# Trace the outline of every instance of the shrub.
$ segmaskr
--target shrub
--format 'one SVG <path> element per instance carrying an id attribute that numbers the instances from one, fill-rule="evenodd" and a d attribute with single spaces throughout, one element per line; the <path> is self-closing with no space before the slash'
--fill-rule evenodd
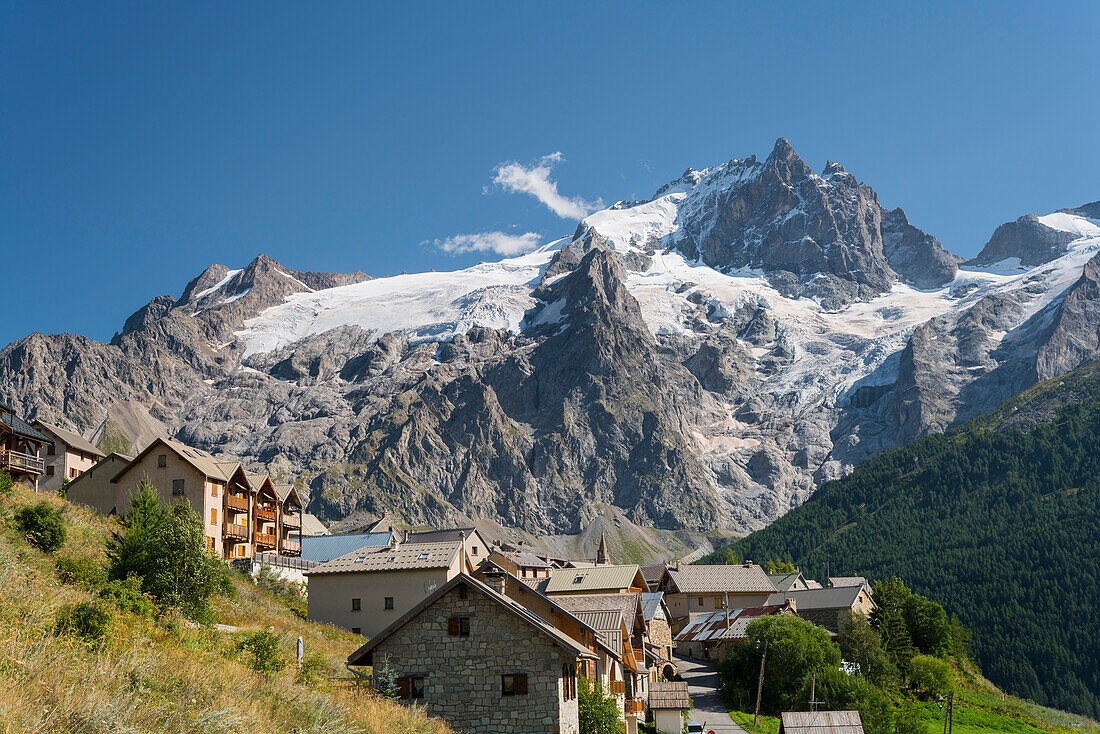
<path id="1" fill-rule="evenodd" d="M 826 701 L 839 709 L 851 709 L 859 711 L 864 729 L 869 734 L 883 734 L 893 731 L 893 705 L 883 691 L 861 675 L 849 675 L 834 667 L 824 667 L 817 674 L 815 695 L 820 700 Z M 808 686 L 803 689 L 801 697 L 803 701 L 809 700 L 810 691 Z"/>
<path id="2" fill-rule="evenodd" d="M 73 635 L 88 641 L 98 641 L 112 630 L 113 622 L 113 617 L 110 610 L 95 601 L 87 601 L 62 606 L 59 611 L 55 628 L 57 634 Z"/>
<path id="3" fill-rule="evenodd" d="M 142 592 L 141 578 L 132 575 L 123 580 L 116 579 L 105 583 L 100 590 L 100 596 L 114 604 L 118 609 L 149 619 L 153 618 L 156 612 L 156 607 L 150 598 Z"/>
<path id="4" fill-rule="evenodd" d="M 898 713 L 896 718 L 895 727 L 896 734 L 927 734 L 927 728 L 918 708 L 910 704 L 906 704 Z"/>
<path id="5" fill-rule="evenodd" d="M 306 655 L 300 668 L 297 675 L 297 682 L 309 685 L 313 685 L 326 677 L 329 672 L 329 668 L 328 661 L 322 656 L 316 653 L 311 653 Z"/>
<path id="6" fill-rule="evenodd" d="M 8 473 L 0 471 L 0 497 L 5 497 L 11 493 L 14 483 L 11 477 Z"/>
<path id="7" fill-rule="evenodd" d="M 55 564 L 58 576 L 62 583 L 70 585 L 77 585 L 89 590 L 94 590 L 103 584 L 106 580 L 106 573 L 102 566 L 93 559 L 86 556 L 62 556 L 57 558 Z"/>
<path id="8" fill-rule="evenodd" d="M 618 734 L 623 731 L 623 725 L 616 699 L 604 691 L 598 681 L 594 686 L 585 678 L 578 678 L 578 709 L 579 727 L 581 734 Z"/>
<path id="9" fill-rule="evenodd" d="M 147 479 L 131 497 L 131 510 L 122 520 L 122 531 L 113 533 L 107 544 L 108 574 L 111 579 L 123 579 L 132 575 L 140 578 L 143 592 L 152 596 L 162 609 L 177 608 L 186 616 L 200 622 L 212 621 L 210 598 L 217 593 L 229 593 L 232 588 L 225 565 L 207 549 L 201 520 L 185 505 L 167 507 L 161 503 L 156 489 Z"/>
<path id="10" fill-rule="evenodd" d="M 45 500 L 35 504 L 27 506 L 18 511 L 15 516 L 15 526 L 27 539 L 34 546 L 47 553 L 54 551 L 64 543 L 66 536 L 66 531 L 62 511 Z"/>
<path id="11" fill-rule="evenodd" d="M 953 689 L 953 673 L 950 665 L 945 661 L 935 657 L 924 655 L 917 655 L 910 661 L 908 675 L 912 687 L 918 691 L 930 697 L 946 694 Z"/>
<path id="12" fill-rule="evenodd" d="M 265 676 L 273 676 L 286 665 L 286 661 L 279 653 L 279 635 L 269 631 L 256 631 L 246 635 L 239 641 L 239 649 L 249 653 L 249 667 Z"/>

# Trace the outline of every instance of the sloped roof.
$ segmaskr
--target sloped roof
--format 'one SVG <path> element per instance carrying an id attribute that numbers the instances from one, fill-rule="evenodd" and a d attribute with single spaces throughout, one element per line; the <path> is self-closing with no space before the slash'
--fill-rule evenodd
<path id="1" fill-rule="evenodd" d="M 302 537 L 301 557 L 308 560 L 324 563 L 365 547 L 378 546 L 388 546 L 392 537 L 389 532 L 340 535 L 306 536 Z"/>
<path id="2" fill-rule="evenodd" d="M 384 546 L 364 547 L 319 565 L 306 573 L 306 575 L 321 575 L 351 573 L 363 573 L 450 568 L 462 545 L 458 541 L 449 543 L 401 543 L 395 548 Z"/>
<path id="3" fill-rule="evenodd" d="M 516 551 L 505 550 L 502 548 L 496 548 L 493 552 L 498 554 L 509 561 L 520 567 L 533 568 L 551 568 L 551 564 L 543 558 L 529 551 L 516 550 Z"/>
<path id="4" fill-rule="evenodd" d="M 101 458 L 105 456 L 103 452 L 82 436 L 76 433 L 42 421 L 36 420 L 33 425 L 43 428 L 47 432 L 53 434 L 64 443 L 82 452 L 91 454 Z"/>
<path id="5" fill-rule="evenodd" d="M 843 577 L 829 577 L 827 581 L 827 586 L 834 587 L 866 586 L 870 591 L 870 585 L 864 576 L 845 576 Z"/>
<path id="6" fill-rule="evenodd" d="M 195 468 L 209 478 L 228 482 L 239 463 L 238 462 L 219 460 L 212 455 L 200 449 L 192 448 L 173 439 L 159 439 Z M 156 443 L 155 441 L 142 455 L 149 451 Z"/>
<path id="7" fill-rule="evenodd" d="M 10 432 L 21 436 L 39 441 L 50 442 L 50 438 L 15 414 L 12 409 L 5 406 L 0 405 L 0 424 L 7 428 Z"/>
<path id="8" fill-rule="evenodd" d="M 641 605 L 643 617 L 647 622 L 652 620 L 655 616 L 663 601 L 663 592 L 645 592 L 640 595 L 641 599 Z"/>
<path id="9" fill-rule="evenodd" d="M 280 503 L 284 502 L 293 491 L 297 497 L 297 495 L 293 485 L 285 483 L 275 484 L 273 482 L 273 485 L 276 496 Z"/>
<path id="10" fill-rule="evenodd" d="M 863 734 L 863 728 L 858 711 L 816 711 L 812 712 L 781 712 L 780 734 Z"/>
<path id="11" fill-rule="evenodd" d="M 729 610 L 728 623 L 725 609 L 700 615 L 691 621 L 674 639 L 678 642 L 713 642 L 725 640 L 745 639 L 748 623 L 759 617 L 780 614 L 788 608 L 784 605 L 770 605 L 762 607 Z"/>
<path id="12" fill-rule="evenodd" d="M 640 571 L 649 588 L 655 588 L 661 579 L 666 568 L 666 564 L 663 563 L 659 564 L 649 564 L 640 566 Z"/>
<path id="13" fill-rule="evenodd" d="M 769 578 L 773 583 L 778 591 L 783 592 L 791 589 L 802 577 L 801 572 L 792 572 L 794 573 L 767 574 Z"/>
<path id="14" fill-rule="evenodd" d="M 562 569 L 553 569 L 544 593 L 581 593 L 589 591 L 630 588 L 639 572 L 638 565 L 625 565 L 617 566 L 609 565 L 586 568 Z"/>
<path id="15" fill-rule="evenodd" d="M 648 702 L 649 708 L 656 710 L 686 710 L 691 708 L 687 683 L 683 681 L 654 681 L 649 684 L 649 698 Z"/>
<path id="16" fill-rule="evenodd" d="M 776 593 L 776 588 L 760 565 L 736 564 L 738 565 L 712 565 L 669 567 L 668 573 L 678 591 L 684 593 Z"/>
<path id="17" fill-rule="evenodd" d="M 443 585 L 360 648 L 348 656 L 347 663 L 354 666 L 371 664 L 369 655 L 377 645 L 424 611 L 459 584 L 463 584 L 496 604 L 500 608 L 525 622 L 556 645 L 577 656 L 590 659 L 597 658 L 595 654 L 546 622 L 529 610 L 511 599 L 498 593 L 480 581 L 464 573 L 460 573 Z"/>
<path id="18" fill-rule="evenodd" d="M 624 593 L 622 594 L 585 594 L 569 595 L 561 594 L 550 597 L 563 608 L 573 613 L 599 611 L 614 611 L 628 620 L 628 627 L 633 628 L 635 616 L 639 614 L 639 593 Z"/>
<path id="19" fill-rule="evenodd" d="M 406 542 L 426 543 L 443 542 L 455 542 L 461 540 L 464 533 L 467 540 L 476 532 L 476 528 L 472 527 L 466 527 L 464 528 L 457 528 L 441 529 L 421 531 L 409 531 L 405 539 Z"/>
<path id="20" fill-rule="evenodd" d="M 780 604 L 788 600 L 795 602 L 797 612 L 811 610 L 852 608 L 864 587 L 858 586 L 848 587 L 827 587 L 819 589 L 810 589 L 773 594 L 767 599 L 767 604 Z"/>
<path id="21" fill-rule="evenodd" d="M 302 518 L 302 532 L 303 536 L 319 537 L 322 536 L 329 536 L 330 532 L 325 524 L 318 518 L 310 513 L 303 513 Z"/>

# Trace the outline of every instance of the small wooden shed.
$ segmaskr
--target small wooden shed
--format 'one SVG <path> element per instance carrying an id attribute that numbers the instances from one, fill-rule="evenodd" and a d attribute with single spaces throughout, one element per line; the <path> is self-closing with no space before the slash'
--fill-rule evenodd
<path id="1" fill-rule="evenodd" d="M 683 712 L 690 708 L 690 703 L 687 683 L 682 681 L 672 682 L 657 681 L 650 684 L 649 697 L 649 708 L 653 713 L 657 731 L 666 734 L 681 734 L 683 727 Z"/>
<path id="2" fill-rule="evenodd" d="M 811 712 L 782 712 L 779 734 L 864 734 L 859 711 L 813 711 Z"/>

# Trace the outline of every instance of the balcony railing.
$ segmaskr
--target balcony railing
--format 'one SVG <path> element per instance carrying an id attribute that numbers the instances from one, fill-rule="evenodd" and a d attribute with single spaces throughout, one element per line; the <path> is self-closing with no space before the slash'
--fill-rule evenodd
<path id="1" fill-rule="evenodd" d="M 290 554 L 301 554 L 301 546 L 300 542 L 287 540 L 282 540 L 282 552 Z"/>
<path id="2" fill-rule="evenodd" d="M 254 545 L 275 548 L 277 545 L 277 540 L 275 535 L 260 532 L 256 532 L 254 538 Z"/>
<path id="3" fill-rule="evenodd" d="M 624 711 L 626 715 L 644 715 L 645 711 L 645 701 L 640 698 L 629 698 L 624 700 Z"/>
<path id="4" fill-rule="evenodd" d="M 300 527 L 301 523 L 300 517 L 296 514 L 283 514 L 283 526 L 290 528 L 296 528 Z"/>
<path id="5" fill-rule="evenodd" d="M 10 451 L 0 451 L 0 467 L 29 473 L 42 474 L 44 470 L 44 460 L 34 455 L 8 450 Z"/>
<path id="6" fill-rule="evenodd" d="M 226 497 L 227 506 L 229 509 L 243 512 L 247 512 L 249 509 L 249 502 L 248 498 L 239 497 L 231 494 Z"/>
<path id="7" fill-rule="evenodd" d="M 255 514 L 258 519 L 273 522 L 276 520 L 276 511 L 273 509 L 260 506 L 256 506 Z"/>
<path id="8" fill-rule="evenodd" d="M 228 537 L 247 541 L 249 537 L 249 528 L 246 526 L 230 523 L 226 523 L 225 528 L 225 535 Z"/>

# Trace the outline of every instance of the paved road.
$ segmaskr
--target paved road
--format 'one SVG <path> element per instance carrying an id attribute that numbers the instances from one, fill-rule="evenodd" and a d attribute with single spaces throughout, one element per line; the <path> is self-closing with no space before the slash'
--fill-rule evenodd
<path id="1" fill-rule="evenodd" d="M 676 655 L 678 669 L 684 680 L 688 683 L 689 691 L 694 708 L 689 714 L 689 718 L 704 724 L 704 731 L 712 730 L 717 734 L 747 734 L 744 729 L 735 723 L 729 716 L 721 697 L 719 677 L 712 667 L 703 662 Z"/>

